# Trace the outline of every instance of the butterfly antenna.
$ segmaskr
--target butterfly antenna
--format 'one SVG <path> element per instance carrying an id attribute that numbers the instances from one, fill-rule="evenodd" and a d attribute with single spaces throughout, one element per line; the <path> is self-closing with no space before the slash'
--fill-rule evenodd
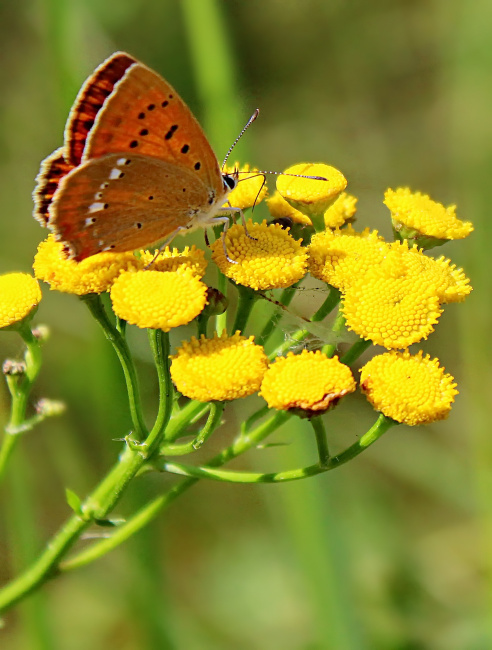
<path id="1" fill-rule="evenodd" d="M 229 149 L 223 161 L 221 169 L 223 169 L 228 159 L 234 148 L 245 132 L 249 127 L 257 118 L 259 114 L 259 109 L 257 108 L 251 116 Z"/>

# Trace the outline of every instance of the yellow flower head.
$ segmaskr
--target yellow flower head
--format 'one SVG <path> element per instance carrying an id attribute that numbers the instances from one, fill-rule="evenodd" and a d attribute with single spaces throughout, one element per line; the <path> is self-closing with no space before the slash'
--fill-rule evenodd
<path id="1" fill-rule="evenodd" d="M 21 321 L 33 312 L 38 305 L 42 297 L 41 291 L 37 280 L 27 273 L 10 273 L 0 276 L 0 328 L 9 327 Z"/>
<path id="2" fill-rule="evenodd" d="M 314 235 L 309 246 L 309 271 L 315 277 L 343 291 L 355 282 L 364 277 L 367 271 L 383 261 L 388 251 L 388 245 L 376 231 L 370 232 L 368 228 L 361 232 L 356 232 L 351 225 L 342 230 L 328 230 Z"/>
<path id="3" fill-rule="evenodd" d="M 337 357 L 329 358 L 320 351 L 311 351 L 303 350 L 301 354 L 288 353 L 286 357 L 279 357 L 270 366 L 263 380 L 260 393 L 266 401 L 269 407 L 281 410 L 290 410 L 303 411 L 311 415 L 323 412 L 335 405 L 342 396 L 355 390 L 356 385 L 349 367 L 341 363 Z"/>
<path id="4" fill-rule="evenodd" d="M 148 270 L 139 271 L 121 274 L 113 284 L 110 293 L 114 312 L 121 318 L 141 328 L 161 329 L 166 332 L 173 328 L 190 322 L 202 311 L 206 303 L 206 297 L 207 287 L 195 274 L 191 269 L 187 268 L 182 270 L 167 272 Z"/>
<path id="5" fill-rule="evenodd" d="M 356 197 L 345 192 L 342 192 L 332 204 L 324 213 L 325 228 L 337 228 L 342 226 L 347 220 L 352 218 L 356 211 L 357 198 Z"/>
<path id="6" fill-rule="evenodd" d="M 37 278 L 48 283 L 51 289 L 79 295 L 85 295 L 91 293 L 101 293 L 107 291 L 115 279 L 122 272 L 138 268 L 138 262 L 132 252 L 118 253 L 106 252 L 97 254 L 78 262 L 68 258 L 65 253 L 63 243 L 55 240 L 54 236 L 50 234 L 47 239 L 40 243 L 33 264 L 34 273 Z"/>
<path id="7" fill-rule="evenodd" d="M 473 230 L 473 225 L 469 222 L 463 222 L 455 216 L 456 206 L 452 205 L 446 208 L 441 204 L 430 199 L 428 195 L 418 192 L 412 193 L 409 188 L 399 188 L 395 190 L 389 189 L 385 192 L 384 202 L 390 211 L 395 230 L 403 234 L 404 238 L 413 238 L 418 240 L 419 236 L 427 237 L 440 240 L 447 240 L 460 239 L 469 235 Z"/>
<path id="8" fill-rule="evenodd" d="M 469 281 L 462 269 L 450 264 L 450 260 L 443 257 L 436 259 L 425 254 L 416 247 L 409 247 L 407 239 L 403 242 L 396 241 L 392 243 L 385 263 L 392 263 L 393 256 L 397 255 L 407 274 L 411 274 L 415 277 L 419 277 L 422 285 L 432 286 L 441 303 L 462 302 L 472 290 Z"/>
<path id="9" fill-rule="evenodd" d="M 170 373 L 177 389 L 187 397 L 200 401 L 227 401 L 248 396 L 258 391 L 268 364 L 268 360 L 262 347 L 254 344 L 254 336 L 247 338 L 237 332 L 231 337 L 224 332 L 219 338 L 216 333 L 213 339 L 206 339 L 203 334 L 199 341 L 193 336 L 189 342 L 185 341 L 172 358 Z"/>
<path id="10" fill-rule="evenodd" d="M 140 258 L 141 268 L 145 267 L 151 263 L 150 269 L 157 271 L 175 271 L 179 268 L 190 268 L 199 278 L 205 275 L 207 264 L 204 251 L 194 245 L 190 247 L 187 245 L 181 253 L 176 247 L 171 250 L 168 246 L 162 251 L 153 262 L 157 251 L 140 251 Z"/>
<path id="11" fill-rule="evenodd" d="M 384 265 L 371 269 L 356 282 L 350 285 L 345 293 L 342 307 L 348 329 L 355 331 L 361 337 L 388 348 L 404 348 L 425 338 L 432 332 L 442 311 L 439 306 L 439 298 L 433 285 L 422 282 L 422 278 L 406 271 L 397 256 L 385 261 Z"/>
<path id="12" fill-rule="evenodd" d="M 267 205 L 270 213 L 274 218 L 290 218 L 293 222 L 305 225 L 312 225 L 311 219 L 295 208 L 287 201 L 286 201 L 277 190 L 274 195 L 266 200 Z"/>
<path id="13" fill-rule="evenodd" d="M 280 175 L 277 180 L 277 188 L 279 192 L 293 207 L 310 216 L 322 215 L 345 188 L 347 184 L 345 177 L 336 168 L 323 164 L 302 163 L 292 166 L 285 170 L 284 175 Z M 320 180 L 308 179 L 300 176 L 318 176 L 327 180 Z"/>
<path id="14" fill-rule="evenodd" d="M 342 192 L 324 213 L 324 222 L 326 228 L 336 228 L 341 226 L 356 213 L 356 208 L 357 198 L 344 192 Z M 313 225 L 310 218 L 295 208 L 287 201 L 286 201 L 278 191 L 271 197 L 266 200 L 271 215 L 275 218 L 279 218 L 286 217 L 292 219 L 293 222 L 308 225 Z"/>
<path id="15" fill-rule="evenodd" d="M 267 225 L 265 220 L 260 225 L 249 220 L 247 224 L 247 233 L 242 225 L 236 224 L 229 228 L 225 236 L 225 244 L 228 256 L 237 263 L 233 264 L 228 261 L 225 255 L 222 239 L 216 240 L 212 247 L 212 257 L 222 272 L 237 283 L 250 287 L 256 290 L 264 290 L 289 287 L 303 277 L 306 271 L 307 261 L 307 254 L 301 243 L 293 238 L 288 231 L 277 224 Z"/>
<path id="16" fill-rule="evenodd" d="M 243 165 L 241 168 L 237 162 L 233 167 L 229 167 L 225 169 L 226 173 L 233 173 L 234 170 L 239 170 L 238 183 L 236 187 L 227 197 L 227 202 L 223 207 L 225 208 L 229 206 L 235 207 L 243 209 L 249 208 L 261 202 L 265 197 L 267 193 L 267 188 L 264 175 L 258 174 L 258 170 L 254 168 L 250 170 L 250 165 Z"/>
<path id="17" fill-rule="evenodd" d="M 412 357 L 408 351 L 400 352 L 393 351 L 375 357 L 361 369 L 361 388 L 373 406 L 384 415 L 397 421 L 411 426 L 433 422 L 447 417 L 457 392 L 453 376 L 444 373 L 444 368 L 440 367 L 437 359 L 430 359 L 429 355 L 423 356 L 422 351 Z"/>

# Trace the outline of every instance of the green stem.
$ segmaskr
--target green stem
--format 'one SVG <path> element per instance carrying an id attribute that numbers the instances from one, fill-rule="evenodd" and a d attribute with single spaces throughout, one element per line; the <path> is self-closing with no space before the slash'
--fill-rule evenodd
<path id="1" fill-rule="evenodd" d="M 118 546 L 150 522 L 164 508 L 171 504 L 174 499 L 197 482 L 198 478 L 186 478 L 172 487 L 168 492 L 156 498 L 144 507 L 124 524 L 115 530 L 112 536 L 97 543 L 64 562 L 59 568 L 63 571 L 73 569 L 89 563 L 101 557 Z M 228 448 L 222 451 L 209 462 L 209 467 L 217 467 L 255 446 L 282 424 L 290 418 L 289 413 L 277 411 L 247 436 L 241 436 Z"/>
<path id="2" fill-rule="evenodd" d="M 311 419 L 311 424 L 315 433 L 316 440 L 319 458 L 319 465 L 323 468 L 327 467 L 329 462 L 330 456 L 324 424 L 320 416 L 318 416 Z"/>
<path id="3" fill-rule="evenodd" d="M 283 309 L 280 307 L 276 307 L 259 336 L 255 337 L 257 345 L 265 346 L 269 339 L 275 331 L 283 313 Z M 283 290 L 278 302 L 287 307 L 291 302 L 295 295 L 297 287 L 299 283 L 298 283 L 292 287 L 289 287 Z"/>
<path id="4" fill-rule="evenodd" d="M 375 442 L 379 438 L 391 427 L 398 423 L 380 414 L 374 426 L 355 443 L 339 454 L 326 459 L 326 452 L 323 448 L 324 465 L 318 463 L 307 467 L 273 473 L 259 473 L 216 469 L 211 465 L 198 467 L 164 461 L 158 464 L 160 470 L 196 479 L 203 478 L 236 483 L 276 483 L 292 481 L 301 479 L 335 469 L 356 457 Z"/>
<path id="5" fill-rule="evenodd" d="M 371 341 L 363 340 L 359 340 L 352 345 L 342 357 L 341 362 L 347 365 L 349 365 L 355 361 L 372 343 Z"/>
<path id="6" fill-rule="evenodd" d="M 210 403 L 205 403 L 193 400 L 191 400 L 180 410 L 172 414 L 172 417 L 166 429 L 166 441 L 174 441 L 183 435 L 184 435 L 188 426 L 203 417 L 210 408 Z"/>
<path id="7" fill-rule="evenodd" d="M 311 318 L 312 322 L 318 322 L 323 320 L 336 306 L 339 302 L 341 297 L 340 291 L 334 287 L 330 287 L 330 289 L 327 297 L 323 303 Z"/>
<path id="8" fill-rule="evenodd" d="M 258 297 L 255 291 L 247 287 L 241 285 L 237 285 L 239 297 L 236 313 L 235 321 L 232 330 L 232 334 L 239 330 L 242 334 L 245 328 L 252 309 Z"/>
<path id="9" fill-rule="evenodd" d="M 149 446 L 149 454 L 153 452 L 163 436 L 170 419 L 172 408 L 174 393 L 173 386 L 169 370 L 170 365 L 169 358 L 170 348 L 169 335 L 161 330 L 150 329 L 148 332 L 149 340 L 153 354 L 158 376 L 159 398 L 159 406 L 158 411 L 154 425 L 146 441 Z"/>
<path id="10" fill-rule="evenodd" d="M 202 446 L 220 424 L 222 414 L 225 406 L 225 402 L 212 402 L 211 405 L 209 416 L 205 425 L 198 435 L 191 441 L 187 443 L 177 444 L 165 444 L 160 447 L 159 453 L 164 456 L 175 455 L 183 455 L 194 452 Z"/>
<path id="11" fill-rule="evenodd" d="M 102 328 L 106 337 L 112 344 L 119 358 L 124 374 L 129 400 L 130 413 L 135 436 L 138 440 L 142 440 L 147 434 L 147 429 L 144 421 L 138 385 L 137 375 L 129 349 L 125 339 L 114 325 L 110 321 L 101 301 L 100 295 L 94 294 L 89 294 L 81 297 L 89 309 L 93 316 Z"/>
<path id="12" fill-rule="evenodd" d="M 18 324 L 17 330 L 26 344 L 26 351 L 24 355 L 25 367 L 25 374 L 13 375 L 5 375 L 11 396 L 11 406 L 9 419 L 4 431 L 4 436 L 0 450 L 0 478 L 3 476 L 11 456 L 24 429 L 22 428 L 26 421 L 26 411 L 31 388 L 39 373 L 42 361 L 40 343 L 33 334 L 28 324 L 24 321 Z"/>
<path id="13" fill-rule="evenodd" d="M 346 323 L 344 315 L 342 311 L 339 311 L 332 326 L 331 330 L 334 332 L 338 332 L 342 331 L 345 327 L 345 323 Z M 335 352 L 337 347 L 336 344 L 327 344 L 322 347 L 322 352 L 328 356 L 328 357 L 332 357 Z"/>

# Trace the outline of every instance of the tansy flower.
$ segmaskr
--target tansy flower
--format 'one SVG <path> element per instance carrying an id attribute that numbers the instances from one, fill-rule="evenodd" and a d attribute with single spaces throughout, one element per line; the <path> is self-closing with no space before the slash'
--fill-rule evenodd
<path id="1" fill-rule="evenodd" d="M 207 287 L 195 274 L 190 268 L 171 272 L 163 272 L 151 270 L 147 270 L 121 274 L 114 283 L 110 293 L 114 312 L 121 318 L 141 328 L 161 329 L 166 332 L 173 328 L 190 322 L 202 311 L 206 303 L 206 297 Z"/>
<path id="2" fill-rule="evenodd" d="M 4 328 L 9 327 L 21 321 L 32 314 L 37 307 L 42 297 L 41 291 L 37 280 L 27 273 L 10 273 L 0 276 L 0 328 Z"/>
<path id="3" fill-rule="evenodd" d="M 276 184 L 279 192 L 293 207 L 310 216 L 322 215 L 345 188 L 347 184 L 345 177 L 336 168 L 323 164 L 302 163 L 292 166 L 285 170 L 284 174 L 279 176 Z M 327 180 L 317 180 L 305 178 L 301 176 L 318 176 Z"/>
<path id="4" fill-rule="evenodd" d="M 324 222 L 326 228 L 336 228 L 341 226 L 356 213 L 356 208 L 357 198 L 344 192 L 342 192 L 329 208 L 324 212 Z M 270 198 L 268 198 L 266 202 L 271 215 L 275 218 L 279 218 L 286 217 L 292 219 L 293 222 L 308 225 L 312 225 L 311 219 L 295 208 L 287 201 L 286 201 L 278 191 Z"/>
<path id="5" fill-rule="evenodd" d="M 422 351 L 412 357 L 408 351 L 400 352 L 393 351 L 375 357 L 361 369 L 361 388 L 374 408 L 398 422 L 412 426 L 432 422 L 446 418 L 450 410 L 455 396 L 458 392 L 452 376 L 444 373 L 444 368 L 440 367 L 437 359 L 430 359 L 429 355 L 423 356 Z"/>
<path id="6" fill-rule="evenodd" d="M 337 228 L 342 226 L 347 220 L 352 218 L 356 211 L 357 198 L 356 197 L 345 192 L 342 192 L 332 204 L 324 213 L 324 220 L 326 228 Z"/>
<path id="7" fill-rule="evenodd" d="M 269 211 L 272 216 L 277 219 L 286 217 L 292 219 L 293 222 L 308 225 L 312 225 L 311 219 L 295 208 L 287 201 L 286 201 L 277 190 L 274 195 L 266 200 Z"/>
<path id="8" fill-rule="evenodd" d="M 267 225 L 264 220 L 260 225 L 249 220 L 247 224 L 247 235 L 242 225 L 236 224 L 229 228 L 225 236 L 225 246 L 229 257 L 237 263 L 230 263 L 226 258 L 222 239 L 216 240 L 212 247 L 212 257 L 222 272 L 237 283 L 259 290 L 289 287 L 303 277 L 306 271 L 307 261 L 307 254 L 300 242 L 295 240 L 287 231 L 277 224 Z"/>
<path id="9" fill-rule="evenodd" d="M 417 275 L 408 272 L 396 256 L 385 261 L 384 265 L 368 270 L 366 274 L 348 287 L 345 292 L 342 307 L 348 329 L 355 331 L 361 337 L 388 348 L 404 348 L 427 337 L 433 330 L 442 311 L 439 306 L 439 299 L 434 285 L 428 283 Z"/>
<path id="10" fill-rule="evenodd" d="M 138 268 L 138 262 L 132 252 L 120 253 L 105 252 L 94 255 L 78 262 L 68 258 L 64 251 L 64 243 L 55 240 L 54 236 L 50 234 L 47 239 L 40 243 L 34 259 L 33 269 L 36 277 L 48 283 L 51 289 L 79 295 L 85 295 L 91 293 L 101 293 L 107 291 L 116 277 L 122 272 Z"/>
<path id="11" fill-rule="evenodd" d="M 441 204 L 431 200 L 429 196 L 418 192 L 412 193 L 409 188 L 400 188 L 396 190 L 388 189 L 385 193 L 384 202 L 390 211 L 394 229 L 402 239 L 413 239 L 420 245 L 429 248 L 443 242 L 438 240 L 447 240 L 460 239 L 469 235 L 473 230 L 473 225 L 469 222 L 464 222 L 458 219 L 455 214 L 456 206 L 452 205 L 446 208 Z"/>
<path id="12" fill-rule="evenodd" d="M 309 272 L 315 277 L 343 291 L 353 283 L 364 277 L 368 270 L 383 261 L 388 251 L 388 244 L 378 235 L 377 231 L 370 232 L 368 228 L 361 232 L 356 232 L 349 223 L 347 228 L 340 230 L 327 230 L 314 235 L 308 248 L 309 254 Z"/>
<path id="13" fill-rule="evenodd" d="M 311 351 L 303 350 L 301 354 L 288 353 L 286 357 L 278 357 L 269 367 L 262 382 L 260 394 L 266 401 L 269 407 L 281 410 L 293 410 L 309 415 L 319 414 L 334 406 L 342 396 L 355 390 L 356 385 L 349 367 L 341 363 L 337 357 L 329 358 L 320 351 Z"/>
<path id="14" fill-rule="evenodd" d="M 250 165 L 244 165 L 240 168 L 237 162 L 233 167 L 226 168 L 226 173 L 233 173 L 233 171 L 239 169 L 238 182 L 237 187 L 227 196 L 227 203 L 222 207 L 226 208 L 230 206 L 244 209 L 249 208 L 263 200 L 267 193 L 267 188 L 263 174 L 258 174 L 258 170 L 254 168 L 250 170 Z"/>
<path id="15" fill-rule="evenodd" d="M 403 242 L 396 241 L 391 244 L 386 263 L 391 263 L 392 258 L 395 254 L 399 256 L 399 261 L 404 266 L 406 274 L 412 274 L 419 277 L 422 285 L 432 285 L 441 303 L 462 302 L 472 290 L 468 279 L 461 268 L 451 265 L 450 260 L 443 257 L 436 259 L 425 254 L 415 246 L 409 247 L 407 239 Z"/>
<path id="16" fill-rule="evenodd" d="M 187 397 L 200 401 L 225 401 L 245 397 L 258 391 L 268 364 L 268 360 L 262 347 L 254 344 L 254 336 L 247 338 L 237 332 L 231 337 L 224 332 L 219 338 L 216 333 L 213 339 L 206 339 L 203 334 L 199 341 L 193 336 L 190 341 L 184 341 L 172 359 L 170 371 L 173 380 L 178 390 Z"/>
<path id="17" fill-rule="evenodd" d="M 147 266 L 152 262 L 150 269 L 157 271 L 175 271 L 179 268 L 189 268 L 199 277 L 203 277 L 206 271 L 207 266 L 207 262 L 204 251 L 194 245 L 190 247 L 187 245 L 181 253 L 176 247 L 171 250 L 168 246 L 158 254 L 157 258 L 155 258 L 157 251 L 140 251 L 140 260 L 142 268 Z"/>

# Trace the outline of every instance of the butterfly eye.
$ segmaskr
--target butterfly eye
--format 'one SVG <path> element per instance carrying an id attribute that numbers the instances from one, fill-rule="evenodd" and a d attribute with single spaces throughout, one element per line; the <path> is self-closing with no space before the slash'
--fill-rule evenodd
<path id="1" fill-rule="evenodd" d="M 238 180 L 235 176 L 228 174 L 223 174 L 222 179 L 223 177 L 224 188 L 226 191 L 230 191 L 234 190 L 237 185 Z"/>

